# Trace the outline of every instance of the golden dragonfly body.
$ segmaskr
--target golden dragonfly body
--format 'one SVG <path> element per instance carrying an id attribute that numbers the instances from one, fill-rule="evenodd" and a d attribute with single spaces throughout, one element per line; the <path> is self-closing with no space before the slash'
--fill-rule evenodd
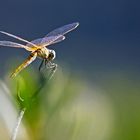
<path id="1" fill-rule="evenodd" d="M 32 41 L 31 42 L 19 37 L 9 33 L 2 31 L 0 31 L 0 33 L 4 34 L 19 40 L 24 42 L 28 44 L 25 45 L 9 41 L 0 41 L 0 46 L 5 46 L 9 47 L 22 48 L 26 49 L 26 50 L 31 52 L 31 53 L 27 59 L 19 66 L 15 69 L 15 70 L 11 75 L 11 77 L 15 77 L 19 72 L 25 68 L 38 57 L 42 59 L 41 66 L 40 64 L 39 70 L 40 70 L 44 62 L 49 65 L 50 68 L 55 67 L 57 66 L 51 61 L 55 58 L 55 51 L 47 48 L 46 47 L 53 44 L 63 41 L 65 38 L 65 34 L 75 29 L 79 24 L 80 23 L 76 22 L 71 24 L 70 24 L 62 26 L 62 27 L 56 29 L 49 33 L 44 37 L 42 38 L 36 39 Z"/>

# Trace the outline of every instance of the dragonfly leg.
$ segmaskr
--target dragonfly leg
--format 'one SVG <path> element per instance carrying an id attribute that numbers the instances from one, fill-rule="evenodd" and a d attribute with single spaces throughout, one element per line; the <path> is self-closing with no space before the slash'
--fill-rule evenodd
<path id="1" fill-rule="evenodd" d="M 45 61 L 45 65 L 47 69 L 51 69 L 55 67 L 55 64 L 50 61 L 46 59 Z"/>
<path id="2" fill-rule="evenodd" d="M 39 71 L 40 71 L 42 67 L 45 60 L 43 59 L 41 62 L 40 66 L 39 67 Z"/>
<path id="3" fill-rule="evenodd" d="M 52 62 L 47 60 L 47 59 L 44 60 L 45 64 L 45 67 L 50 70 L 50 75 L 49 73 L 50 77 L 49 75 L 50 78 L 49 79 L 53 76 L 57 69 L 57 64 L 53 63 Z"/>
<path id="4" fill-rule="evenodd" d="M 45 62 L 45 66 L 46 68 L 49 64 L 49 62 L 46 58 Z"/>
<path id="5" fill-rule="evenodd" d="M 54 69 L 57 68 L 57 64 L 53 63 L 50 61 L 46 64 L 48 64 L 48 68 L 50 69 Z"/>

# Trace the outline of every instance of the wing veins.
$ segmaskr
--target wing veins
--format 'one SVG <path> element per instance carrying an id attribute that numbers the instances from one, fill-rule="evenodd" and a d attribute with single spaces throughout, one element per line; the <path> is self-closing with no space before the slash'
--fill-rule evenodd
<path id="1" fill-rule="evenodd" d="M 14 38 L 29 44 L 35 47 L 38 47 L 36 45 L 24 39 L 12 34 L 8 33 L 9 32 L 0 31 L 0 33 L 1 33 Z"/>
<path id="2" fill-rule="evenodd" d="M 0 46 L 12 47 L 19 48 L 23 48 L 29 51 L 33 51 L 32 48 L 29 47 L 21 44 L 9 41 L 0 41 Z"/>

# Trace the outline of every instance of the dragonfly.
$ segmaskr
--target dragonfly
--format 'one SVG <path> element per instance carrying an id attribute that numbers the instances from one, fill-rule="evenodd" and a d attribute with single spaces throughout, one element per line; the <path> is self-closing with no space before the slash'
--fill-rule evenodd
<path id="1" fill-rule="evenodd" d="M 46 37 L 36 39 L 31 41 L 29 41 L 20 37 L 4 31 L 0 31 L 0 33 L 1 33 L 26 43 L 25 45 L 19 43 L 8 41 L 0 41 L 0 46 L 12 47 L 17 48 L 22 48 L 30 52 L 30 54 L 26 60 L 20 65 L 16 68 L 10 76 L 11 77 L 13 78 L 14 77 L 25 68 L 30 64 L 37 58 L 41 58 L 42 59 L 41 63 L 39 67 L 39 71 L 40 71 L 44 63 L 46 67 L 47 65 L 49 69 L 50 68 L 51 68 L 55 69 L 57 65 L 51 61 L 55 60 L 56 54 L 54 50 L 46 48 L 48 47 L 48 46 L 62 41 L 66 38 L 65 37 L 64 35 L 71 31 L 75 29 L 79 24 L 78 22 L 73 22 L 75 23 L 68 24 L 58 28 L 52 31 L 45 36 Z"/>

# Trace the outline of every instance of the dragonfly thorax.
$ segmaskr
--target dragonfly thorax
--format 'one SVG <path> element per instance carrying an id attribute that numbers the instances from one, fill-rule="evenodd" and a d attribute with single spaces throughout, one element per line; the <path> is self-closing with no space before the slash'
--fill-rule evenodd
<path id="1" fill-rule="evenodd" d="M 45 59 L 47 59 L 49 55 L 49 50 L 46 48 L 40 48 L 42 49 L 38 49 L 37 52 L 38 57 Z"/>
<path id="2" fill-rule="evenodd" d="M 42 49 L 38 49 L 37 52 L 38 57 L 45 59 L 48 59 L 49 61 L 54 59 L 56 56 L 56 54 L 54 50 L 50 50 L 46 48 L 40 48 Z"/>

